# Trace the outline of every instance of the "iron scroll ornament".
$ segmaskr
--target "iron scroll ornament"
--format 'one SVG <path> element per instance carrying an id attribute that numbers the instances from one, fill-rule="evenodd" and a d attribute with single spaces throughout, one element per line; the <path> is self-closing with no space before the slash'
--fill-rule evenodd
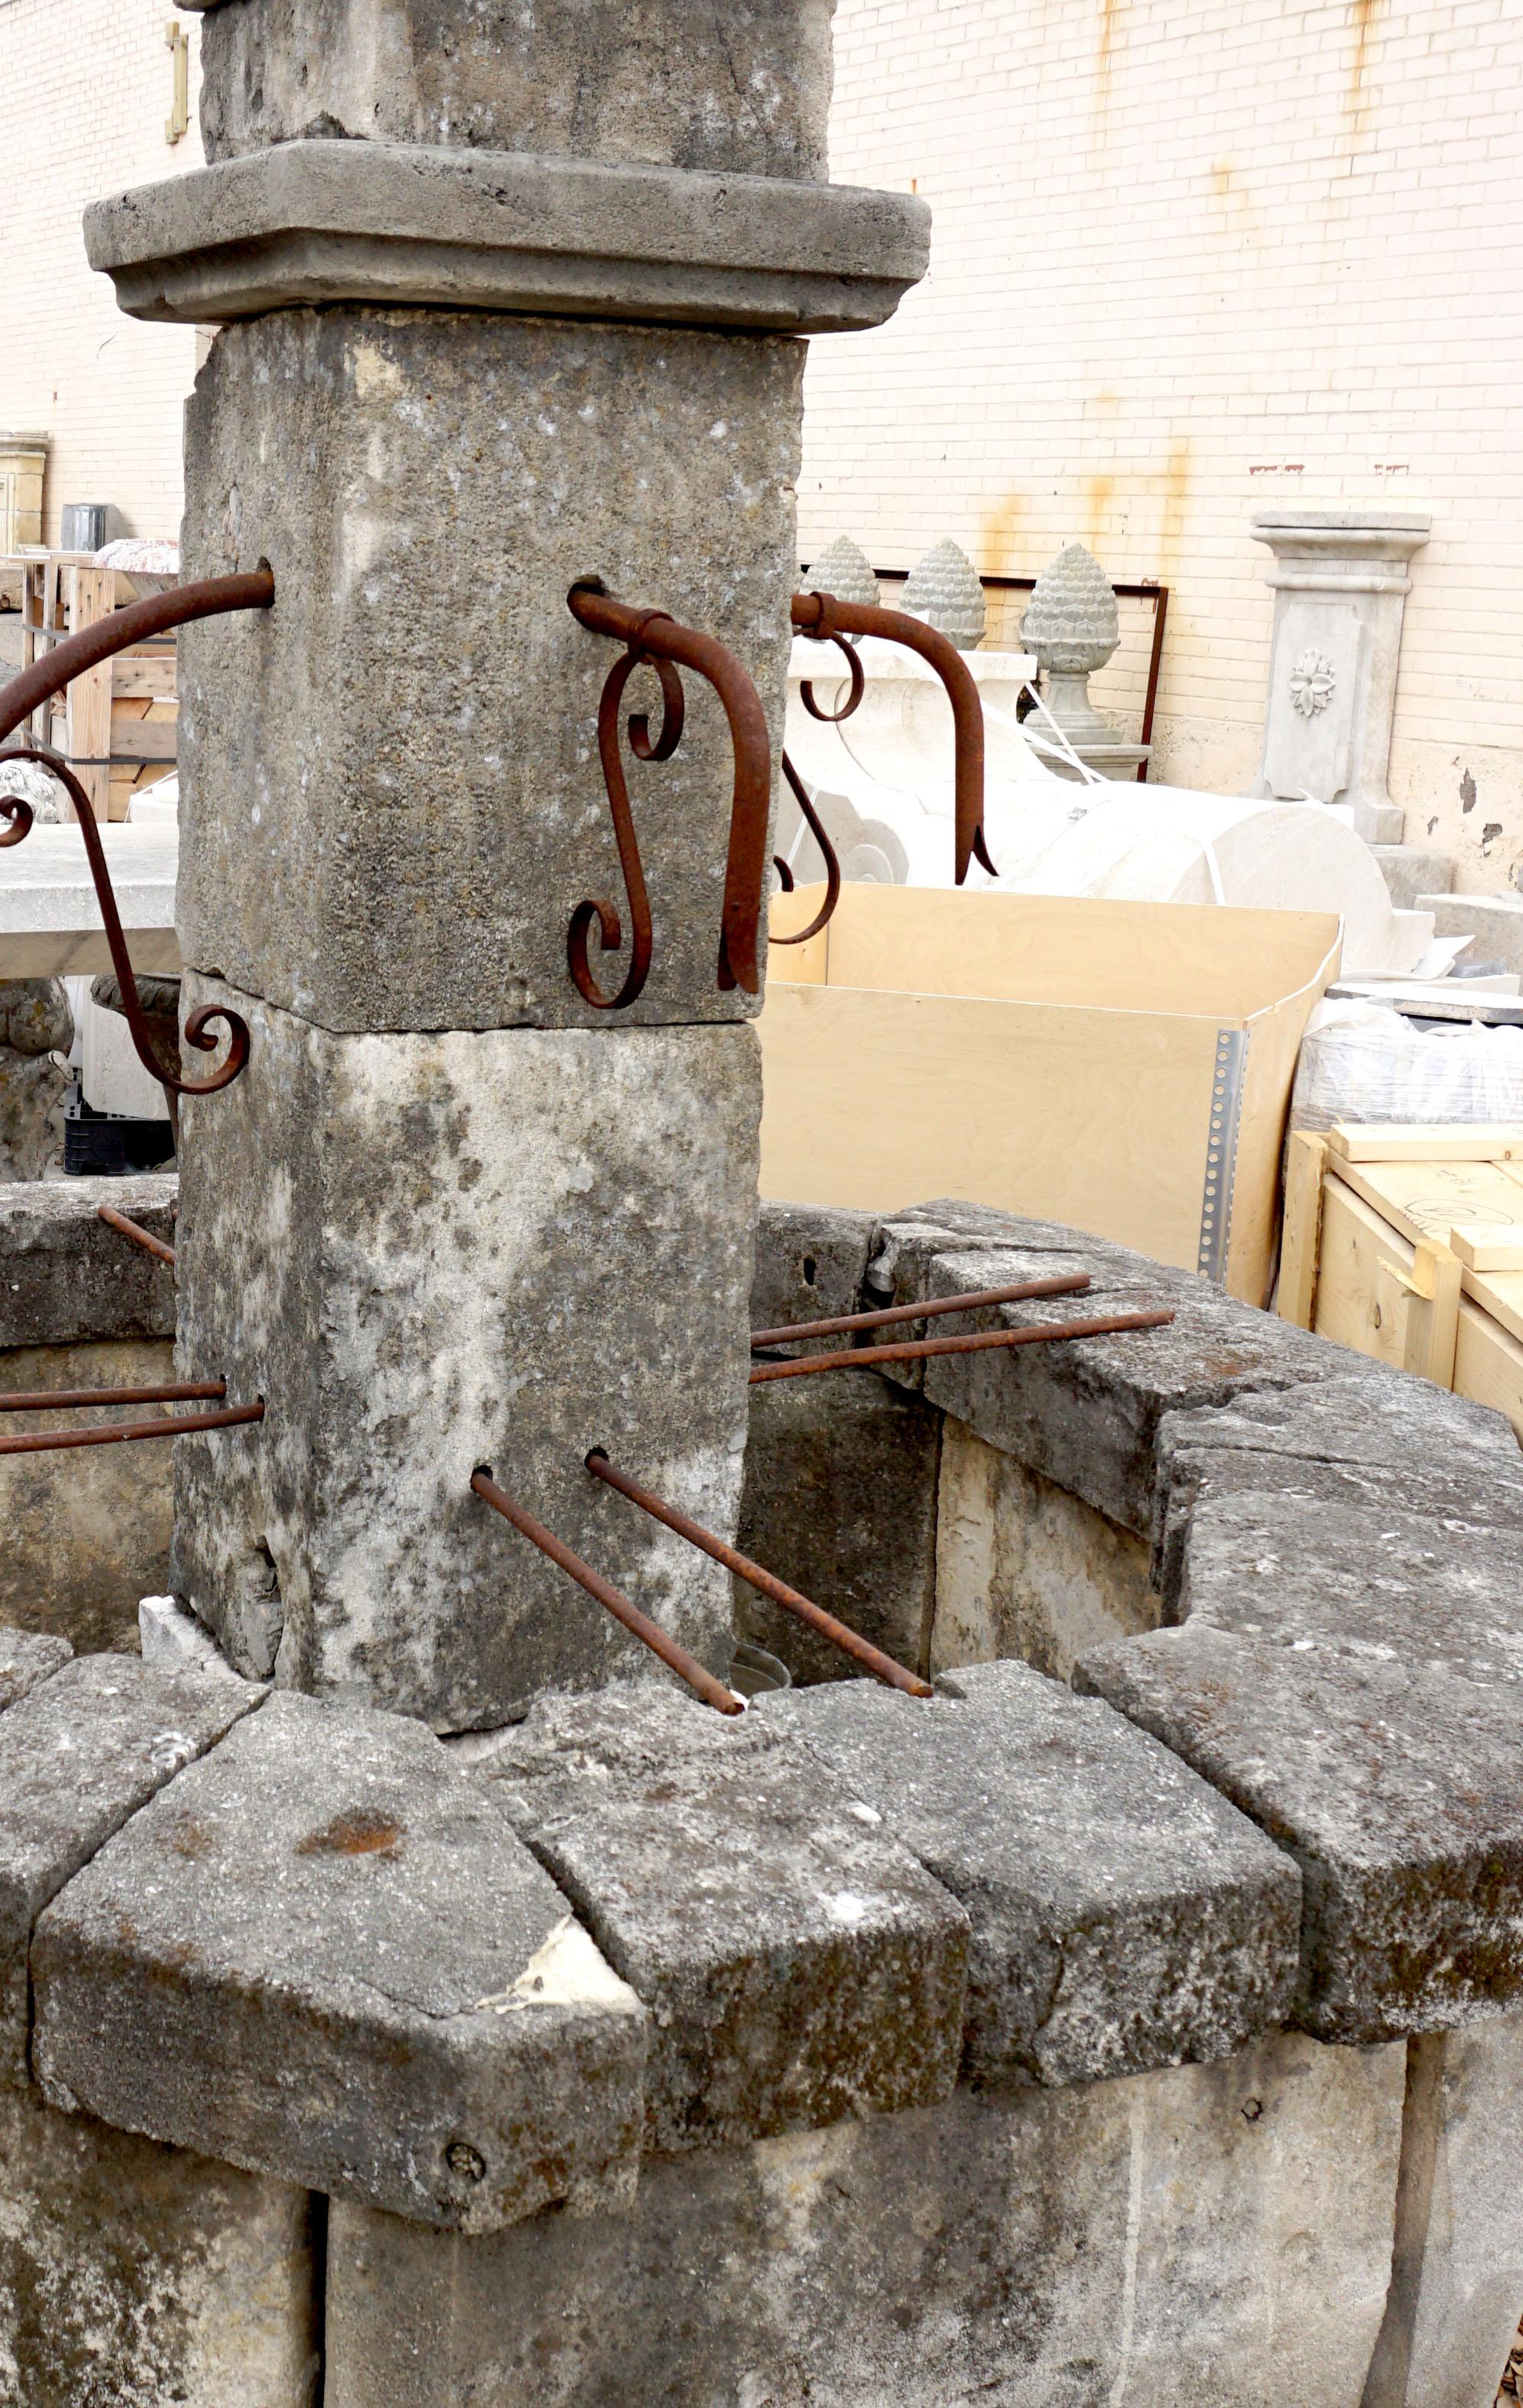
<path id="1" fill-rule="evenodd" d="M 143 639 L 192 622 L 243 609 L 269 608 L 275 599 L 274 573 L 265 566 L 254 571 L 193 581 L 131 605 L 66 638 L 0 689 L 0 745 L 41 704 L 86 670 Z M 76 810 L 104 928 L 135 1050 L 143 1066 L 169 1095 L 171 1114 L 178 1096 L 215 1094 L 237 1079 L 249 1058 L 249 1029 L 240 1016 L 224 1006 L 204 1005 L 185 1023 L 184 1040 L 198 1051 L 214 1052 L 220 1040 L 209 1029 L 220 1023 L 231 1041 L 227 1060 L 207 1082 L 187 1082 L 165 1068 L 154 1051 L 141 1007 L 93 810 L 82 786 L 66 763 L 50 750 L 14 748 L 0 753 L 0 786 L 7 762 L 36 761 L 64 784 Z M 0 795 L 0 849 L 22 842 L 34 824 L 35 813 L 24 798 Z"/>
<path id="2" fill-rule="evenodd" d="M 631 957 L 619 993 L 607 996 L 596 980 L 587 954 L 595 922 L 603 953 L 617 951 L 624 934 L 617 907 L 604 898 L 581 903 L 568 924 L 568 959 L 572 979 L 583 999 L 599 1010 L 624 1009 L 638 997 L 649 973 L 653 941 L 649 904 L 620 751 L 619 715 L 625 688 L 636 666 L 649 665 L 661 681 L 662 724 L 653 738 L 645 714 L 632 714 L 626 725 L 631 750 L 642 760 L 669 759 L 682 737 L 684 710 L 679 667 L 690 667 L 712 686 L 726 714 L 734 754 L 734 781 L 717 967 L 718 988 L 757 994 L 762 986 L 759 952 L 771 778 L 770 740 L 760 695 L 740 659 L 715 638 L 683 626 L 661 609 L 636 609 L 612 597 L 594 580 L 573 584 L 567 604 L 581 626 L 624 642 L 626 650 L 605 681 L 598 715 L 599 752 L 631 916 Z"/>

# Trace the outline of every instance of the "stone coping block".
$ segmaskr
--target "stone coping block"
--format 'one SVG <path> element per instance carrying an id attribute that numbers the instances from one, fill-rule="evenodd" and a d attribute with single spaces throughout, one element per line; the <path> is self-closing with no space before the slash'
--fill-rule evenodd
<path id="1" fill-rule="evenodd" d="M 1227 2057 L 1283 2019 L 1297 1973 L 1301 1885 L 1292 1864 L 1199 1776 L 1114 1713 L 1013 1660 L 943 1674 L 928 1705 L 864 1681 L 767 1698 L 766 1715 L 802 1736 L 858 1805 L 877 1815 L 965 1907 L 972 1925 L 964 2074 L 977 2082 L 1091 2083 L 1187 2061 Z"/>
<path id="2" fill-rule="evenodd" d="M 1101 1696 L 1181 1756 L 1299 1862 L 1303 1879 L 1302 1957 L 1291 2019 L 1325 2041 L 1358 2045 L 1458 2024 L 1515 2005 L 1523 1987 L 1523 1726 L 1516 1683 L 1487 1685 L 1459 1670 L 1354 1649 L 1335 1635 L 1282 1641 L 1188 1622 L 1183 1627 L 1114 1642 L 1085 1656 L 1074 1676 L 1077 1688 Z"/>
<path id="3" fill-rule="evenodd" d="M 646 2084 L 646 2145 L 660 2153 L 724 2145 L 928 2103 L 951 2094 L 960 2057 L 968 1943 L 968 1920 L 942 1887 L 860 1807 L 847 1805 L 812 1755 L 753 1713 L 734 1723 L 682 1697 L 645 1689 L 539 1705 L 484 1765 L 520 1832 L 568 1896 L 608 1959 L 650 2009 L 652 2032 Z"/>
<path id="4" fill-rule="evenodd" d="M 98 1220 L 98 1206 L 107 1202 L 165 1242 L 173 1242 L 178 1180 L 174 1174 L 151 1174 L 123 1178 L 81 1178 L 0 1186 L 0 1349 L 120 1339 L 174 1338 L 176 1324 L 174 1270 Z"/>
<path id="5" fill-rule="evenodd" d="M 34 1686 L 54 1674 L 71 1659 L 73 1651 L 68 1641 L 61 1636 L 6 1628 L 0 1631 L 0 1710 L 7 1707 L 27 1695 Z"/>
<path id="6" fill-rule="evenodd" d="M 37 1916 L 68 1881 L 135 1813 L 260 1701 L 261 1691 L 193 1673 L 165 1673 L 121 1655 L 101 1655 L 68 1662 L 0 1715 L 0 2080 L 23 2086 L 28 2078 L 28 1949 Z"/>
<path id="7" fill-rule="evenodd" d="M 352 301 L 810 334 L 870 327 L 885 321 L 928 265 L 929 208 L 914 196 L 790 179 L 413 144 L 316 138 L 289 141 L 94 204 L 84 215 L 90 265 L 109 274 L 126 313 L 160 322 L 220 322 L 287 308 Z"/>
<path id="8" fill-rule="evenodd" d="M 862 1292 L 881 1221 L 876 1214 L 844 1209 L 779 1203 L 762 1199 L 759 1209 L 751 1312 L 753 1329 L 835 1317 L 870 1308 Z M 808 1352 L 828 1352 L 852 1343 L 844 1335 L 808 1342 Z M 794 1345 L 779 1351 L 797 1354 L 805 1348 Z"/>
<path id="9" fill-rule="evenodd" d="M 132 1820 L 62 1892 L 40 1921 L 33 1947 L 34 2066 L 51 2102 L 253 2171 L 458 2230 L 485 2231 L 559 2200 L 583 2205 L 625 2196 L 638 2164 L 646 2018 L 511 1829 L 497 1798 L 461 1770 L 423 1725 L 277 1694 Z M 228 1685 L 203 1684 L 221 1707 Z"/>

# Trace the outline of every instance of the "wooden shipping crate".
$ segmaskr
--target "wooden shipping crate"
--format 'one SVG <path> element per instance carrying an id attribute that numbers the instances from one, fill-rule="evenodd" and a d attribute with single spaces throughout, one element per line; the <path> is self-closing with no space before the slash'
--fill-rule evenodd
<path id="1" fill-rule="evenodd" d="M 1523 1437 L 1523 1125 L 1339 1125 L 1323 1135 L 1295 1131 L 1287 1150 L 1285 1232 L 1277 1305 L 1282 1318 L 1501 1410 Z"/>
<path id="2" fill-rule="evenodd" d="M 759 1024 L 765 1073 L 761 1190 L 770 1197 L 885 1210 L 945 1195 L 1070 1223 L 1209 1275 L 1253 1303 L 1265 1302 L 1276 1248 L 1279 1160 L 1296 1058 L 1308 1014 L 1338 968 L 1339 923 L 1329 915 L 850 884 L 822 934 L 792 948 L 776 940 L 816 914 L 821 887 L 773 897 L 768 997 Z"/>
<path id="3" fill-rule="evenodd" d="M 133 793 L 168 774 L 177 760 L 176 638 L 171 635 L 147 640 L 88 669 L 31 714 L 24 740 L 53 748 L 73 767 L 98 818 L 127 819 Z M 131 579 L 117 569 L 94 567 L 91 555 L 35 549 L 14 555 L 22 582 L 22 668 L 60 640 L 108 616 L 136 593 Z"/>

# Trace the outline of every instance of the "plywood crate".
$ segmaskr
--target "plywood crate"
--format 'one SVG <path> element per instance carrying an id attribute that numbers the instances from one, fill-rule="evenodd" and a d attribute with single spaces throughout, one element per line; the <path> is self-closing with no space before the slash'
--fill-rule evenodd
<path id="1" fill-rule="evenodd" d="M 1492 1125 L 1336 1125 L 1325 1134 L 1293 1132 L 1287 1149 L 1286 1207 L 1278 1310 L 1286 1319 L 1503 1412 L 1523 1437 L 1523 1124 Z"/>
<path id="2" fill-rule="evenodd" d="M 883 1210 L 948 1195 L 1062 1222 L 1129 1243 L 1163 1261 L 1200 1269 L 1253 1303 L 1265 1301 L 1277 1242 L 1279 1161 L 1294 1066 L 1307 1016 L 1339 966 L 1339 922 L 1329 915 L 848 884 L 827 928 L 797 947 L 777 942 L 816 914 L 819 886 L 773 898 L 768 996 L 759 1024 L 765 1076 L 761 1185 L 767 1197 Z"/>

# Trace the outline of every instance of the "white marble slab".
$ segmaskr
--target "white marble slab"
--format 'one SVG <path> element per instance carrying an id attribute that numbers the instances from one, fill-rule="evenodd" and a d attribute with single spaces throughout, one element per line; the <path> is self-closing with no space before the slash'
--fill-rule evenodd
<path id="1" fill-rule="evenodd" d="M 78 826 L 39 824 L 19 844 L 0 850 L 0 980 L 98 973 L 112 967 L 81 836 Z M 175 975 L 181 968 L 174 918 L 179 827 L 170 824 L 108 826 L 101 832 L 119 911 L 136 971 Z"/>

